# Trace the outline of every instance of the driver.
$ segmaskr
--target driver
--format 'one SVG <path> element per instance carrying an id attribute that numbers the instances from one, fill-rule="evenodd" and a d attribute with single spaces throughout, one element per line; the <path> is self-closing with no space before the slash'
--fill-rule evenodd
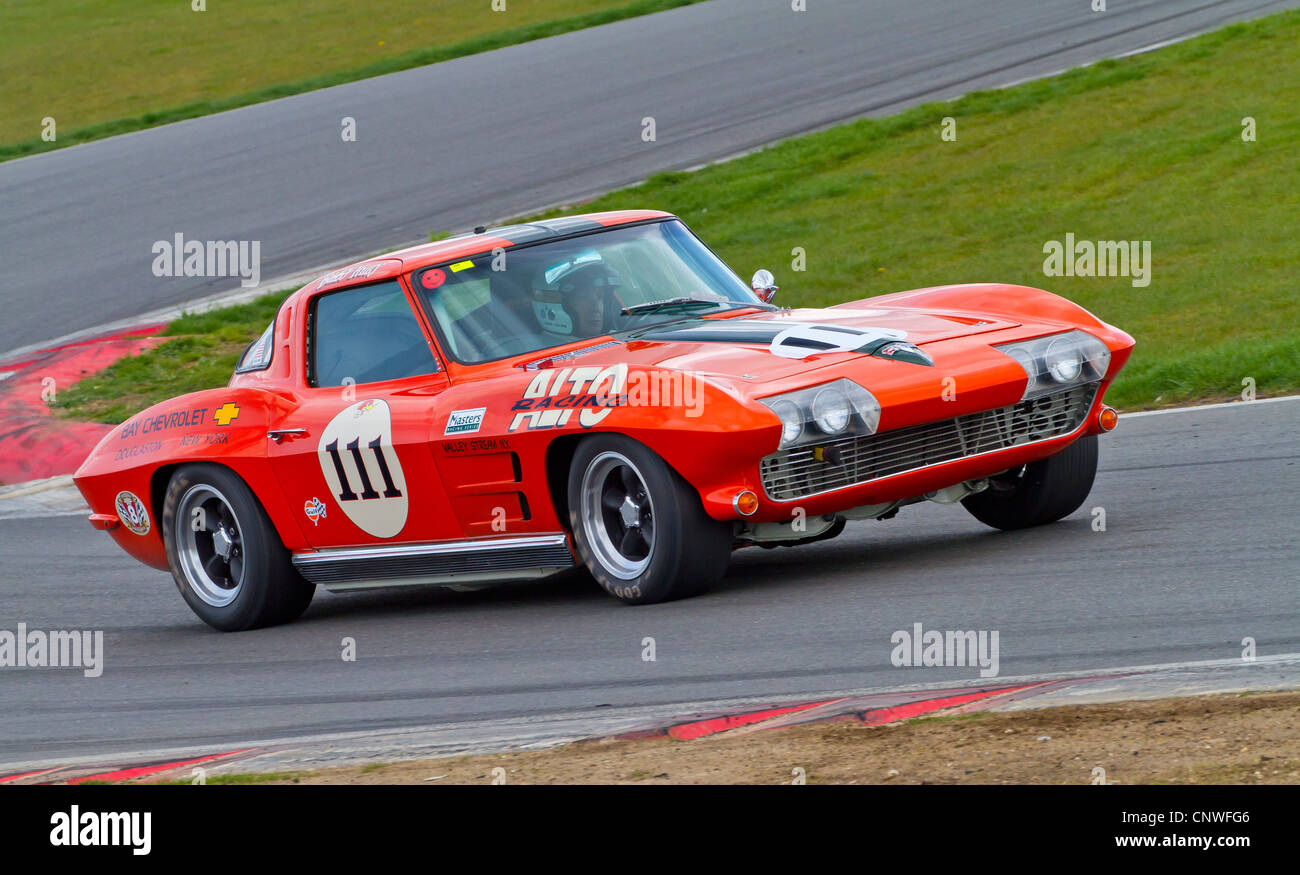
<path id="1" fill-rule="evenodd" d="M 607 300 L 607 293 L 621 284 L 616 273 L 602 263 L 593 263 L 578 268 L 562 279 L 559 286 L 561 304 L 573 323 L 573 333 L 575 337 L 590 337 L 608 333 L 605 324 L 605 311 Z"/>

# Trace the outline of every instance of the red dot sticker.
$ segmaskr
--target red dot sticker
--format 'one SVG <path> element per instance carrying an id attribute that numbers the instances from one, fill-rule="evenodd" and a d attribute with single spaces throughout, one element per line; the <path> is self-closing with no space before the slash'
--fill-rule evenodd
<path id="1" fill-rule="evenodd" d="M 443 285 L 446 279 L 446 275 L 444 271 L 440 269 L 432 269 L 423 274 L 421 281 L 424 288 L 429 289 L 435 289 Z"/>

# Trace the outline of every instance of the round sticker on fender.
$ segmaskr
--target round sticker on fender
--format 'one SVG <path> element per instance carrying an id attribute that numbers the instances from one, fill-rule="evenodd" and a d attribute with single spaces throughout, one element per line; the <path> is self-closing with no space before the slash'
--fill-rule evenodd
<path id="1" fill-rule="evenodd" d="M 409 506 L 406 482 L 393 442 L 391 412 L 386 402 L 378 399 L 369 399 L 352 405 L 339 412 L 324 429 L 318 444 L 318 458 L 325 480 L 345 515 L 366 533 L 378 538 L 395 537 L 405 525 Z"/>
<path id="2" fill-rule="evenodd" d="M 150 521 L 148 511 L 145 505 L 134 493 L 127 491 L 120 491 L 115 498 L 115 508 L 118 518 L 127 529 L 137 535 L 147 535 L 150 529 Z"/>

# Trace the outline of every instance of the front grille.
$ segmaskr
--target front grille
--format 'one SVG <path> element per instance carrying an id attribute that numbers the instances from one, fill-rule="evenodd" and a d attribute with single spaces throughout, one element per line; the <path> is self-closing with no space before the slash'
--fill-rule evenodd
<path id="1" fill-rule="evenodd" d="M 824 449 L 823 457 L 839 452 L 839 464 L 815 459 L 813 445 L 780 451 L 762 459 L 759 467 L 764 489 L 770 499 L 780 501 L 798 499 L 947 462 L 1069 434 L 1081 426 L 1098 391 L 1096 382 L 1074 387 L 1009 406 L 872 435 L 841 438 L 817 445 Z"/>

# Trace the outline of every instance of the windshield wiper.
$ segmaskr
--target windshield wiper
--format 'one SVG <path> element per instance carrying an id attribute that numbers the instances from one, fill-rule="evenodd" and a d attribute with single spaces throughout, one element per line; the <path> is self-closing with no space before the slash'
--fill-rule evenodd
<path id="1" fill-rule="evenodd" d="M 656 312 L 671 308 L 715 307 L 727 301 L 707 300 L 698 299 L 687 297 L 676 297 L 655 301 L 646 302 L 625 307 L 621 311 L 623 315 L 630 315 L 640 313 Z"/>
<path id="2" fill-rule="evenodd" d="M 693 314 L 671 317 L 667 319 L 613 332 L 616 337 L 633 339 L 650 332 L 661 331 L 667 327 L 697 321 L 702 317 Z M 745 303 L 731 302 L 732 306 L 725 307 L 718 313 L 723 313 L 736 310 L 755 308 L 759 306 Z M 775 306 L 770 309 L 779 309 Z"/>

